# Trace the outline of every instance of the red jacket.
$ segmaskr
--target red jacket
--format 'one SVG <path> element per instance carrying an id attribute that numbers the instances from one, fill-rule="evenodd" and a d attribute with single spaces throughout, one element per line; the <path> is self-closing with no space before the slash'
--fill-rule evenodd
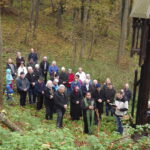
<path id="1" fill-rule="evenodd" d="M 67 87 L 71 87 L 71 84 L 74 80 L 75 75 L 72 73 L 70 74 L 68 74 L 68 80 Z"/>

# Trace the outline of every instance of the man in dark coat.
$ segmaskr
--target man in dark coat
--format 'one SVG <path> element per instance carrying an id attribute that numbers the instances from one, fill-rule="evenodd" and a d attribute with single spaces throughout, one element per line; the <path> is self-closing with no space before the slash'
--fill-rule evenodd
<path id="1" fill-rule="evenodd" d="M 132 94 L 131 90 L 129 88 L 129 84 L 127 83 L 126 82 L 124 90 L 125 96 L 128 102 L 131 100 Z"/>
<path id="2" fill-rule="evenodd" d="M 79 87 L 76 86 L 72 92 L 71 91 L 70 98 L 70 111 L 71 119 L 74 120 L 79 120 L 82 115 L 81 108 L 81 104 L 83 97 L 81 91 L 80 92 Z"/>
<path id="3" fill-rule="evenodd" d="M 54 94 L 55 90 L 54 90 L 52 81 L 48 81 L 46 85 L 46 87 L 44 93 L 44 102 L 46 110 L 46 112 L 45 119 L 48 120 L 52 120 L 53 119 L 54 107 Z"/>
<path id="4" fill-rule="evenodd" d="M 35 86 L 36 80 L 36 76 L 34 72 L 32 67 L 28 67 L 28 73 L 26 75 L 27 80 L 28 79 L 30 83 L 29 96 L 29 103 L 32 104 L 36 102 Z"/>
<path id="5" fill-rule="evenodd" d="M 56 106 L 57 118 L 57 127 L 60 128 L 63 126 L 63 117 L 67 108 L 68 99 L 66 94 L 65 93 L 65 87 L 64 85 L 60 85 L 58 90 L 59 91 L 55 92 L 54 97 L 54 102 Z"/>
<path id="6" fill-rule="evenodd" d="M 61 69 L 61 73 L 59 75 L 59 84 L 64 84 L 62 85 L 67 86 L 68 79 L 68 75 L 65 71 L 65 68 L 63 66 Z"/>
<path id="7" fill-rule="evenodd" d="M 17 83 L 17 89 L 20 95 L 20 104 L 21 106 L 25 106 L 26 104 L 26 98 L 28 90 L 29 90 L 30 84 L 27 78 L 25 78 L 25 75 L 23 71 L 22 73 L 21 71 L 20 76 L 17 80 L 16 85 Z"/>
<path id="8" fill-rule="evenodd" d="M 94 99 L 93 100 L 90 92 L 87 92 L 85 96 L 86 96 L 82 102 L 83 115 L 84 127 L 84 133 L 88 134 L 92 134 L 93 133 L 93 129 L 95 118 L 95 112 L 94 110 L 96 109 L 96 105 Z"/>
<path id="9" fill-rule="evenodd" d="M 35 87 L 35 91 L 37 98 L 37 110 L 41 110 L 43 106 L 44 94 L 46 93 L 44 92 L 46 87 L 45 88 L 45 84 L 44 81 L 42 77 L 41 76 L 38 80 L 38 82 L 36 82 Z"/>
<path id="10" fill-rule="evenodd" d="M 42 72 L 38 63 L 37 65 L 36 63 L 34 72 L 36 77 L 36 81 L 38 81 L 39 78 L 42 77 Z"/>
<path id="11" fill-rule="evenodd" d="M 104 92 L 105 96 L 106 108 L 106 116 L 109 116 L 109 112 L 111 112 L 111 116 L 113 116 L 113 110 L 111 106 L 111 105 L 114 101 L 115 96 L 116 92 L 115 89 L 114 89 L 112 84 L 110 83 L 109 83 L 107 88 L 106 88 Z"/>
<path id="12" fill-rule="evenodd" d="M 83 96 L 85 97 L 86 93 L 88 92 L 92 93 L 93 89 L 91 83 L 90 85 L 88 78 L 85 82 L 85 84 L 81 87 Z"/>
<path id="13" fill-rule="evenodd" d="M 31 48 L 31 52 L 28 56 L 28 60 L 30 63 L 31 58 L 36 64 L 38 60 L 37 52 L 36 54 L 33 48 Z"/>
<path id="14" fill-rule="evenodd" d="M 42 76 L 44 77 L 45 85 L 47 81 L 47 74 L 49 67 L 49 62 L 47 61 L 47 57 L 45 57 L 47 56 L 43 57 L 43 60 L 40 64 L 40 68 L 42 72 Z"/>
<path id="15" fill-rule="evenodd" d="M 101 84 L 96 84 L 96 89 L 93 94 L 93 97 L 96 103 L 96 107 L 98 110 L 100 120 L 101 119 L 102 119 L 103 108 L 104 98 L 104 92 L 102 88 L 101 90 Z"/>

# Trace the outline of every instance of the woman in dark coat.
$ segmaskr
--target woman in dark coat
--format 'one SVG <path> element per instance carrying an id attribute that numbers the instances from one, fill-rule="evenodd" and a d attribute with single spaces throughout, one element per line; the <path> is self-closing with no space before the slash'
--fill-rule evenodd
<path id="1" fill-rule="evenodd" d="M 82 98 L 82 94 L 80 90 L 79 91 L 79 87 L 76 86 L 72 92 L 71 91 L 70 100 L 70 111 L 71 119 L 74 120 L 79 120 L 82 114 L 81 109 L 81 103 L 83 96 Z"/>
<path id="2" fill-rule="evenodd" d="M 54 108 L 54 99 L 53 98 L 55 90 L 54 92 L 54 90 L 52 81 L 48 81 L 44 92 L 45 93 L 44 96 L 44 103 L 46 110 L 46 112 L 45 119 L 50 120 L 54 119 L 53 118 Z"/>

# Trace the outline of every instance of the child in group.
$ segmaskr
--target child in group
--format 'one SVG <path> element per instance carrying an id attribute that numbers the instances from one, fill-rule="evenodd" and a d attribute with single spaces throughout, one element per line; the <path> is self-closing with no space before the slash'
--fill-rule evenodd
<path id="1" fill-rule="evenodd" d="M 6 85 L 9 85 L 13 90 L 13 78 L 11 72 L 11 70 L 10 69 L 6 69 Z"/>
<path id="2" fill-rule="evenodd" d="M 7 96 L 7 100 L 11 100 L 9 101 L 13 100 L 13 94 L 14 92 L 10 85 L 6 85 L 6 89 L 5 92 Z"/>

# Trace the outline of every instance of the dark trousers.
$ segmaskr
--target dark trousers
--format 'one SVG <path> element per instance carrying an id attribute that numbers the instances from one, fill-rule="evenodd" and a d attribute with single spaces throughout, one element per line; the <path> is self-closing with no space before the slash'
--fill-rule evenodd
<path id="1" fill-rule="evenodd" d="M 53 107 L 51 106 L 46 106 L 46 114 L 45 118 L 48 120 L 51 119 L 49 120 L 53 119 Z"/>
<path id="2" fill-rule="evenodd" d="M 37 97 L 37 110 L 38 110 L 42 109 L 43 105 L 43 94 L 38 94 Z"/>
<path id="3" fill-rule="evenodd" d="M 19 92 L 20 96 L 20 106 L 25 106 L 26 104 L 26 100 L 27 92 L 21 91 Z"/>
<path id="4" fill-rule="evenodd" d="M 60 128 L 63 126 L 63 117 L 65 113 L 65 109 L 61 108 L 63 109 L 58 109 L 56 110 L 57 114 L 57 127 Z"/>
<path id="5" fill-rule="evenodd" d="M 30 88 L 28 94 L 29 92 L 29 103 L 31 104 L 36 103 L 36 96 L 34 88 Z"/>
<path id="6" fill-rule="evenodd" d="M 112 106 L 107 103 L 106 104 L 106 116 L 109 116 L 109 112 L 111 112 L 111 116 L 113 116 L 113 111 Z"/>
<path id="7" fill-rule="evenodd" d="M 118 116 L 114 116 L 116 117 L 117 128 L 117 132 L 120 132 L 118 133 L 123 134 L 123 127 L 121 119 L 122 118 Z"/>
<path id="8" fill-rule="evenodd" d="M 42 74 L 44 75 L 43 76 L 45 84 L 47 83 L 47 72 Z"/>

